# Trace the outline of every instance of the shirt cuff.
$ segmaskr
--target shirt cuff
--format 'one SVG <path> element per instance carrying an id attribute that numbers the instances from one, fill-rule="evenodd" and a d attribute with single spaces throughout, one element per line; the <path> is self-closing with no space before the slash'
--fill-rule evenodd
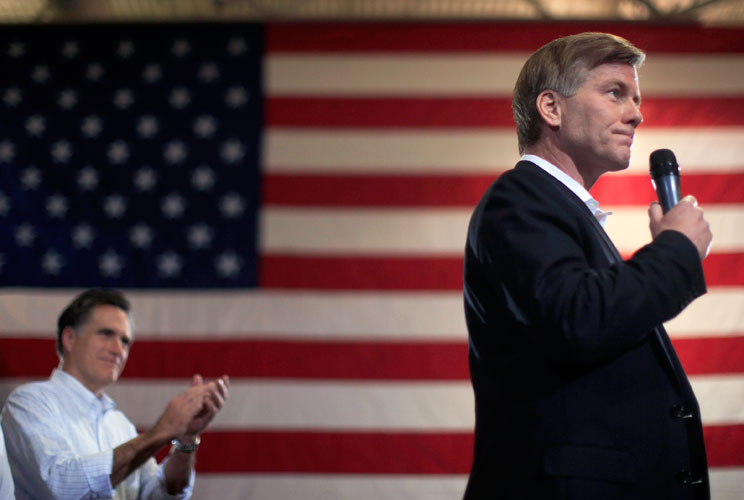
<path id="1" fill-rule="evenodd" d="M 114 496 L 115 490 L 111 483 L 111 477 L 113 466 L 113 450 L 107 450 L 92 455 L 86 456 L 83 460 L 82 467 L 91 491 L 101 498 L 109 498 Z"/>

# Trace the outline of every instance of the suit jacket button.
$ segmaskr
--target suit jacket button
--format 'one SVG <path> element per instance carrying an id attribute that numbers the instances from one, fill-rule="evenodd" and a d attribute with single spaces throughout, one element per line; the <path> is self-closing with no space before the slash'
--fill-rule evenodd
<path id="1" fill-rule="evenodd" d="M 686 470 L 681 470 L 683 471 L 678 472 L 676 476 L 677 481 L 684 485 L 694 485 L 701 484 L 704 482 L 701 478 L 693 476 L 690 472 Z"/>
<path id="2" fill-rule="evenodd" d="M 674 405 L 670 410 L 670 415 L 674 418 L 678 419 L 682 419 L 693 418 L 693 412 L 681 405 Z"/>

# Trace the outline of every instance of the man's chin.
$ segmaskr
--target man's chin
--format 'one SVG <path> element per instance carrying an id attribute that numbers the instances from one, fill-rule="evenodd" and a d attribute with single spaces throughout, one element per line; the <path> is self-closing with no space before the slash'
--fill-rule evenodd
<path id="1" fill-rule="evenodd" d="M 630 155 L 618 158 L 614 158 L 608 162 L 609 166 L 608 171 L 619 171 L 626 170 L 630 165 Z"/>

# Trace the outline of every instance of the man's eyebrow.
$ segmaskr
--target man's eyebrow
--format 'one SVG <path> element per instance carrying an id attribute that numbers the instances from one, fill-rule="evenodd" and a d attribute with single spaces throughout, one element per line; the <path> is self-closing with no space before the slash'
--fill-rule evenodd
<path id="1" fill-rule="evenodd" d="M 625 93 L 630 93 L 630 87 L 624 80 L 618 79 L 613 78 L 605 83 L 605 87 L 619 86 Z M 640 93 L 637 93 L 632 96 L 633 101 L 638 105 L 640 105 L 642 99 Z"/>
<path id="2" fill-rule="evenodd" d="M 114 335 L 118 334 L 117 330 L 112 329 L 107 327 L 101 327 L 103 328 L 99 328 L 96 332 L 100 334 L 110 335 Z M 125 338 L 127 342 L 131 342 L 133 338 L 133 337 L 129 335 L 124 334 L 121 336 Z"/>

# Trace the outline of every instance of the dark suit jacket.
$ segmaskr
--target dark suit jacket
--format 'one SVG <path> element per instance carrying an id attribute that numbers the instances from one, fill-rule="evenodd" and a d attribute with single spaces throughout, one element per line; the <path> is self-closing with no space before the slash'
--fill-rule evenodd
<path id="1" fill-rule="evenodd" d="M 471 219 L 465 257 L 465 306 L 469 335 L 469 362 L 476 403 L 475 453 L 465 499 L 677 500 L 709 498 L 708 475 L 698 404 L 662 324 L 706 291 L 701 263 L 695 246 L 681 233 L 667 230 L 625 262 L 583 202 L 560 182 L 534 164 L 523 161 L 496 181 L 482 198 Z"/>

